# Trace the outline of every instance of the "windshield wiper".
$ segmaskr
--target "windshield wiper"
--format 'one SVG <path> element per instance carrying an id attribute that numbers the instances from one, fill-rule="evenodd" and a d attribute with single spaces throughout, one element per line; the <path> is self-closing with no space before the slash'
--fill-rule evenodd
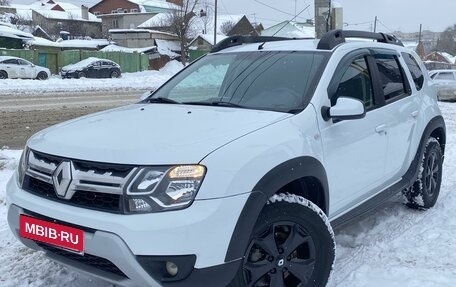
<path id="1" fill-rule="evenodd" d="M 195 105 L 214 106 L 219 106 L 230 107 L 241 108 L 245 108 L 245 107 L 234 103 L 223 101 L 212 101 L 210 102 L 184 102 L 183 104 L 191 105 Z"/>
<path id="2" fill-rule="evenodd" d="M 174 104 L 183 104 L 179 102 L 168 98 L 162 97 L 158 97 L 156 98 L 149 98 L 147 101 L 150 103 L 157 103 Z"/>

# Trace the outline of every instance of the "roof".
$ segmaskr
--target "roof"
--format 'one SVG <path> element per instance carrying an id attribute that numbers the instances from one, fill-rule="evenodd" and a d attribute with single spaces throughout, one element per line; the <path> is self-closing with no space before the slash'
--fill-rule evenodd
<path id="1" fill-rule="evenodd" d="M 170 13 L 158 13 L 148 20 L 139 25 L 138 28 L 157 27 L 161 27 L 167 23 L 170 18 Z"/>
<path id="2" fill-rule="evenodd" d="M 33 39 L 34 36 L 32 34 L 25 32 L 19 30 L 8 26 L 0 25 L 0 36 L 17 39 Z"/>
<path id="3" fill-rule="evenodd" d="M 385 48 L 394 49 L 400 52 L 405 52 L 410 53 L 410 49 L 402 46 L 378 42 L 351 39 L 344 43 L 336 46 L 332 49 L 316 49 L 320 41 L 319 39 L 297 39 L 295 40 L 292 39 L 288 40 L 266 42 L 261 51 L 317 51 L 323 53 L 331 53 L 335 51 L 347 51 L 369 47 L 376 48 Z M 258 46 L 263 43 L 254 43 L 252 44 L 245 44 L 224 49 L 217 53 L 246 52 L 253 52 L 258 51 Z"/>
<path id="4" fill-rule="evenodd" d="M 100 51 L 105 52 L 114 52 L 137 53 L 146 53 L 157 49 L 157 47 L 156 46 L 152 46 L 143 48 L 130 48 L 119 46 L 114 44 L 110 44 L 112 45 L 109 45 L 100 50 Z"/>
<path id="5" fill-rule="evenodd" d="M 0 61 L 2 61 L 10 59 L 17 59 L 17 57 L 9 56 L 0 56 Z"/>
<path id="6" fill-rule="evenodd" d="M 315 27 L 304 23 L 284 21 L 280 23 L 261 31 L 261 36 L 275 36 L 279 37 L 300 38 L 315 38 Z"/>
<path id="7" fill-rule="evenodd" d="M 208 16 L 202 17 L 195 15 L 192 19 L 192 31 L 190 31 L 190 37 L 195 38 L 201 34 L 206 34 L 213 33 L 214 29 L 214 22 L 213 18 Z M 138 28 L 159 27 L 164 27 L 169 26 L 167 19 L 170 17 L 170 13 L 160 13 L 155 15 L 148 20 L 139 25 Z M 222 28 L 226 23 L 231 22 L 235 24 L 242 20 L 243 17 L 247 17 L 243 14 L 239 14 L 237 15 L 218 15 L 217 20 L 217 34 L 224 35 Z"/>
<path id="8" fill-rule="evenodd" d="M 180 9 L 180 6 L 167 2 L 164 0 L 127 0 L 138 5 L 143 7 L 141 7 L 141 11 L 144 12 L 148 12 L 149 7 L 150 8 L 160 8 L 168 10 L 176 10 Z"/>
<path id="9" fill-rule="evenodd" d="M 177 37 L 177 35 L 170 33 L 156 30 L 146 29 L 111 29 L 110 28 L 109 33 L 152 33 L 166 35 Z"/>
<path id="10" fill-rule="evenodd" d="M 180 56 L 177 52 L 181 50 L 179 42 L 175 41 L 163 40 L 157 39 L 155 40 L 159 54 L 168 56 L 171 58 L 175 58 Z"/>
<path id="11" fill-rule="evenodd" d="M 192 45 L 198 38 L 202 38 L 203 40 L 207 42 L 211 45 L 214 45 L 214 35 L 213 33 L 211 34 L 200 34 L 191 41 L 189 45 Z M 223 40 L 227 38 L 229 36 L 221 35 L 217 35 L 216 38 L 216 42 L 218 43 Z"/>
<path id="12" fill-rule="evenodd" d="M 27 5 L 23 4 L 12 4 L 8 7 L 16 9 L 17 13 L 20 17 L 28 20 L 32 20 L 32 10 L 43 16 L 47 18 L 54 19 L 71 20 L 86 21 L 97 22 L 101 22 L 101 19 L 98 18 L 93 14 L 89 12 L 88 15 L 89 20 L 83 19 L 81 7 L 68 2 L 54 1 L 53 0 L 54 4 L 51 4 L 44 0 L 42 1 L 36 1 L 32 3 Z M 59 10 L 61 8 L 65 11 L 51 10 L 56 9 L 57 6 Z"/>
<path id="13" fill-rule="evenodd" d="M 108 40 L 104 39 L 81 40 L 76 39 L 72 40 L 63 40 L 59 42 L 55 42 L 39 37 L 34 37 L 26 41 L 28 45 L 41 46 L 49 47 L 66 48 L 79 48 L 96 49 L 109 45 L 110 43 Z"/>

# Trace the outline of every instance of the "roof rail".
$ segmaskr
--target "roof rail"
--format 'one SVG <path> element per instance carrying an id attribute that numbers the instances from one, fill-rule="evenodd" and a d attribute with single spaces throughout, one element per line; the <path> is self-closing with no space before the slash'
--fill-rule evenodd
<path id="1" fill-rule="evenodd" d="M 356 38 L 377 40 L 377 42 L 387 43 L 396 45 L 403 46 L 403 43 L 393 35 L 382 33 L 376 33 L 363 31 L 347 30 L 342 30 L 334 30 L 330 31 L 323 35 L 321 39 L 318 44 L 317 49 L 326 50 L 330 50 L 334 49 L 338 45 L 346 42 L 346 38 Z"/>
<path id="2" fill-rule="evenodd" d="M 217 44 L 211 49 L 211 53 L 213 53 L 218 52 L 227 48 L 228 48 L 245 44 L 260 43 L 276 41 L 288 40 L 292 40 L 292 38 L 279 37 L 267 36 L 232 36 L 223 40 Z"/>

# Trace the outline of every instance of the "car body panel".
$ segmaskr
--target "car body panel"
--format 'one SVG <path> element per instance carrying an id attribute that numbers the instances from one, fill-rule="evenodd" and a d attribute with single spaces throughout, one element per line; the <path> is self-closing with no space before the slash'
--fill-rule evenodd
<path id="1" fill-rule="evenodd" d="M 51 75 L 50 70 L 44 67 L 37 66 L 23 59 L 15 57 L 4 56 L 0 56 L 0 70 L 5 70 L 8 74 L 8 78 L 34 79 L 36 79 L 40 72 L 45 72 L 48 78 Z"/>

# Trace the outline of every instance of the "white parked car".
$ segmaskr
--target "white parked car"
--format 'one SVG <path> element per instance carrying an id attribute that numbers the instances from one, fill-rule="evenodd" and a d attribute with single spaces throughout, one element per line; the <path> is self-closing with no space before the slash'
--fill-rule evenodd
<path id="1" fill-rule="evenodd" d="M 335 246 L 333 228 L 356 218 L 402 191 L 408 207 L 424 210 L 433 207 L 439 195 L 446 138 L 445 124 L 425 68 L 417 55 L 392 36 L 365 32 L 336 30 L 328 33 L 320 40 L 286 40 L 267 37 L 231 37 L 219 43 L 210 53 L 187 67 L 141 102 L 74 120 L 43 130 L 28 140 L 15 175 L 7 184 L 8 224 L 18 240 L 30 248 L 43 251 L 53 260 L 122 286 L 251 287 L 321 287 L 326 285 L 335 259 Z M 378 41 L 344 41 L 352 37 L 374 39 Z"/>
<path id="2" fill-rule="evenodd" d="M 50 70 L 44 67 L 38 66 L 28 61 L 21 58 L 9 56 L 0 56 L 0 79 L 14 78 L 27 79 L 35 79 L 44 80 L 49 78 L 51 74 Z"/>
<path id="3" fill-rule="evenodd" d="M 429 72 L 430 77 L 432 80 L 438 91 L 438 96 L 439 100 L 444 101 L 456 101 L 456 70 L 434 70 Z"/>

